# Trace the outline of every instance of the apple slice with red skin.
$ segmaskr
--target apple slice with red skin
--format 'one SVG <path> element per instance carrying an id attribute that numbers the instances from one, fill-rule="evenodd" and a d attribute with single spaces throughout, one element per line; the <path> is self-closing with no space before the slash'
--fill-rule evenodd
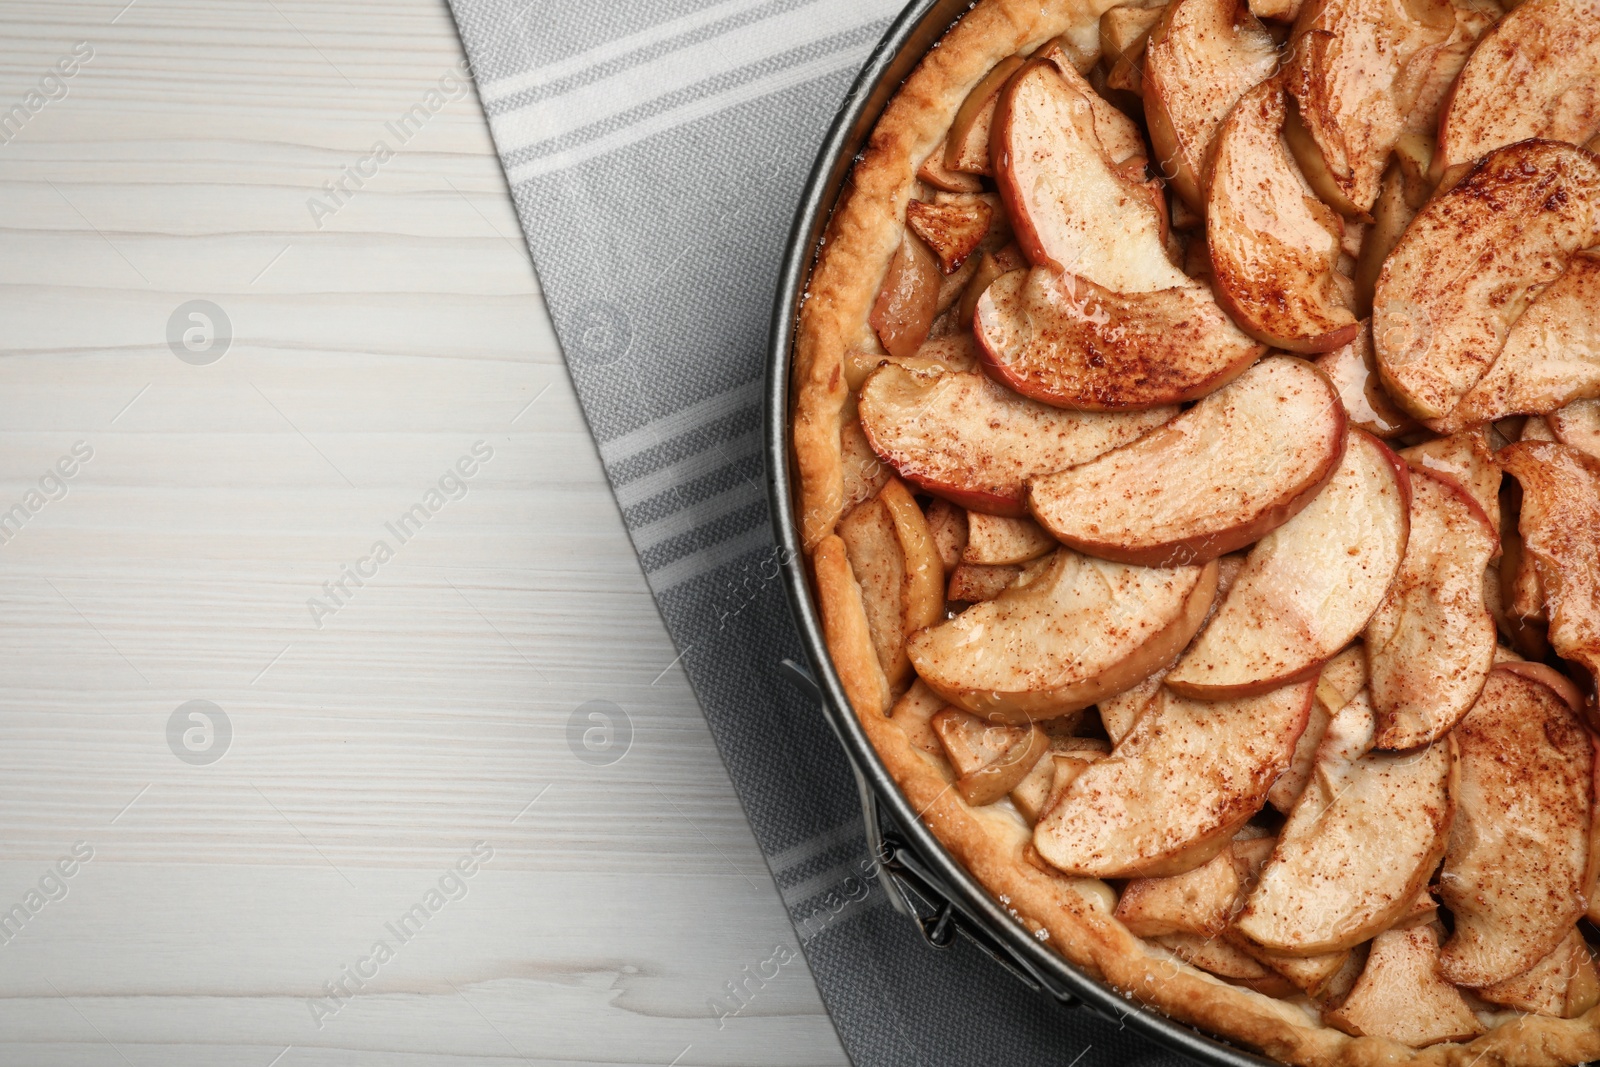
<path id="1" fill-rule="evenodd" d="M 1600 67 L 1600 4 L 1593 0 L 1526 0 L 1507 14 L 1481 38 L 1455 82 L 1441 114 L 1435 172 L 1439 174 L 1481 158 L 1493 149 L 1535 137 L 1581 145 L 1600 132 L 1600 81 L 1594 74 Z"/>
<path id="2" fill-rule="evenodd" d="M 1556 949 L 1583 912 L 1593 794 L 1594 752 L 1590 737 L 1567 702 L 1555 690 L 1499 667 L 1492 671 L 1478 703 L 1452 732 L 1461 753 L 1457 813 L 1439 882 L 1442 901 L 1455 918 L 1455 931 L 1441 953 L 1440 975 L 1457 985 L 1484 986 L 1522 974 Z"/>
<path id="3" fill-rule="evenodd" d="M 1303 682 L 1251 697 L 1215 702 L 1196 701 L 1163 689 L 1158 703 L 1146 709 L 1108 758 L 1090 767 L 1075 780 L 1059 804 L 1042 817 L 1035 829 L 1034 846 L 1046 862 L 1068 874 L 1103 878 L 1174 875 L 1198 868 L 1228 846 L 1234 834 L 1263 806 L 1268 789 L 1289 763 L 1296 741 L 1306 724 L 1315 684 Z"/>
<path id="4" fill-rule="evenodd" d="M 1515 323 L 1547 284 L 1559 277 L 1579 251 L 1600 241 L 1600 158 L 1574 146 L 1545 141 L 1523 141 L 1490 153 L 1450 190 L 1435 195 L 1417 214 L 1384 264 L 1375 288 L 1372 332 L 1379 370 L 1390 397 L 1418 419 L 1431 420 L 1447 416 L 1497 360 Z"/>
<path id="5" fill-rule="evenodd" d="M 1493 665 L 1497 627 L 1484 599 L 1484 571 L 1500 547 L 1497 531 L 1467 491 L 1447 475 L 1414 470 L 1411 476 L 1410 532 L 1402 565 L 1387 595 L 1365 628 L 1365 641 L 1373 703 L 1377 713 L 1377 748 L 1394 750 L 1415 748 L 1441 738 L 1472 708 Z"/>
<path id="6" fill-rule="evenodd" d="M 1566 444 L 1526 441 L 1507 446 L 1496 455 L 1504 470 L 1518 481 L 1522 492 L 1522 507 L 1518 522 L 1523 551 L 1532 558 L 1549 620 L 1548 640 L 1558 655 L 1580 666 L 1600 683 L 1600 563 L 1600 460 Z M 1590 705 L 1591 725 L 1600 726 Z"/>
<path id="7" fill-rule="evenodd" d="M 1242 0 L 1171 0 L 1150 34 L 1143 64 L 1142 95 L 1152 146 L 1174 191 L 1195 211 L 1204 211 L 1203 181 L 1213 139 L 1222 121 L 1244 93 L 1270 76 L 1280 62 L 1276 43 Z"/>
<path id="8" fill-rule="evenodd" d="M 987 289 L 976 305 L 974 327 L 981 362 L 992 377 L 1025 396 L 1063 408 L 1106 411 L 1142 408 L 1197 399 L 1214 391 L 1242 373 L 1264 353 L 1266 347 L 1239 330 L 1222 311 L 1206 286 L 1192 282 L 1158 291 L 1118 293 L 1075 274 L 1041 267 L 1002 276 Z"/>
<path id="9" fill-rule="evenodd" d="M 1414 57 L 1445 43 L 1456 29 L 1455 12 L 1446 0 L 1311 0 L 1296 22 L 1287 65 L 1287 85 L 1316 154 L 1312 159 L 1301 158 L 1306 170 L 1326 172 L 1311 183 L 1334 206 L 1352 215 L 1368 212 L 1376 199 L 1381 174 L 1406 121 L 1396 88 Z"/>
<path id="10" fill-rule="evenodd" d="M 1102 137 L 1092 101 L 1098 98 L 1085 81 L 1049 62 L 1037 59 L 1023 68 L 1001 94 L 994 139 L 997 183 L 1021 249 L 1036 269 L 1032 274 L 996 280 L 976 305 L 975 330 L 992 374 L 1021 393 L 1060 406 L 1095 409 L 1141 407 L 1195 398 L 1220 386 L 1264 351 L 1230 324 L 1207 287 L 1192 280 L 1168 258 L 1164 201 L 1155 188 L 1128 173 L 1130 162 L 1117 162 Z"/>
<path id="11" fill-rule="evenodd" d="M 927 338 L 938 309 L 938 297 L 942 275 L 937 258 L 921 240 L 907 232 L 893 257 L 868 319 L 885 350 L 893 357 L 913 357 Z"/>
<path id="12" fill-rule="evenodd" d="M 947 137 L 943 163 L 945 168 L 954 172 L 981 175 L 992 175 L 990 160 L 990 140 L 997 99 L 1002 89 L 1024 62 L 1021 56 L 1012 56 L 1002 60 L 974 86 L 958 109 Z"/>
<path id="13" fill-rule="evenodd" d="M 1409 910 L 1430 879 L 1444 851 L 1454 811 L 1450 796 L 1456 761 L 1454 745 L 1448 738 L 1416 753 L 1397 754 L 1372 751 L 1377 723 L 1369 700 L 1362 693 L 1332 717 L 1318 751 L 1314 775 L 1287 818 L 1274 851 L 1235 924 L 1239 934 L 1268 949 L 1305 957 L 1350 949 L 1389 928 Z"/>
<path id="14" fill-rule="evenodd" d="M 863 381 L 858 404 L 862 429 L 873 451 L 907 480 L 929 492 L 976 511 L 1015 517 L 1026 517 L 1026 480 L 1038 474 L 1073 466 L 1140 437 L 1176 414 L 1172 407 L 1118 413 L 1066 412 L 1019 396 L 981 374 L 915 370 L 889 363 L 878 368 Z"/>
<path id="15" fill-rule="evenodd" d="M 1255 545 L 1227 597 L 1203 633 L 1165 679 L 1167 687 L 1195 697 L 1225 699 L 1273 689 L 1298 679 L 1316 676 L 1322 666 L 1361 632 L 1384 598 L 1404 556 L 1409 526 L 1410 485 L 1407 465 L 1373 435 L 1351 429 L 1345 453 L 1333 477 L 1307 507 Z"/>
<path id="16" fill-rule="evenodd" d="M 1258 85 L 1243 96 L 1218 131 L 1212 157 L 1206 213 L 1206 235 L 1218 301 L 1245 332 L 1267 344 L 1293 352 L 1320 353 L 1344 346 L 1356 336 L 1361 327 L 1350 307 L 1354 292 L 1348 279 L 1337 272 L 1344 226 L 1337 214 L 1317 200 L 1284 146 L 1285 96 L 1280 79 Z"/>
<path id="17" fill-rule="evenodd" d="M 1115 161 L 1097 126 L 1094 90 L 1083 79 L 1042 58 L 1026 64 L 1002 90 L 991 139 L 997 185 L 1020 246 L 1033 266 L 1053 265 L 1118 293 L 1148 292 L 1192 284 L 1189 278 L 1167 258 L 1165 201 L 1157 187 L 1127 174 L 1128 166 Z"/>
<path id="18" fill-rule="evenodd" d="M 1149 566 L 1204 562 L 1258 541 L 1306 507 L 1332 475 L 1345 449 L 1347 416 L 1327 377 L 1303 359 L 1271 356 L 1166 424 L 1136 441 L 1067 470 L 1034 478 L 1029 484 L 1028 503 L 1035 517 L 1058 541 L 1097 557 Z"/>
<path id="19" fill-rule="evenodd" d="M 1538 295 L 1509 330 L 1501 351 L 1489 369 L 1447 416 L 1429 421 L 1429 426 L 1442 434 L 1516 414 L 1541 415 L 1552 413 L 1572 400 L 1600 395 L 1600 254 L 1581 253 L 1573 258 L 1565 271 Z"/>
<path id="20" fill-rule="evenodd" d="M 1336 389 L 1353 425 L 1386 439 L 1394 438 L 1415 429 L 1416 423 L 1392 403 L 1384 393 L 1379 382 L 1368 323 L 1364 321 L 1357 336 L 1346 345 L 1316 357 L 1315 363 L 1328 377 Z"/>
<path id="21" fill-rule="evenodd" d="M 1017 723 L 1069 714 L 1134 685 L 1170 661 L 1199 628 L 1216 589 L 1217 565 L 1143 569 L 1093 559 L 1064 548 L 1037 564 L 996 598 L 971 607 L 950 620 L 912 634 L 905 649 L 923 682 L 951 703 L 993 721 Z"/>
<path id="22" fill-rule="evenodd" d="M 1600 400 L 1584 399 L 1571 402 L 1548 416 L 1547 420 L 1556 438 L 1559 442 L 1579 449 L 1600 459 Z"/>

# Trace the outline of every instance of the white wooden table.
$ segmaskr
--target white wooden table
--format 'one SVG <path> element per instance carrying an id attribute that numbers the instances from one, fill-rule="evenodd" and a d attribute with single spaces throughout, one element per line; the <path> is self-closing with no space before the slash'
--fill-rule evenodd
<path id="1" fill-rule="evenodd" d="M 0 773 L 0 1063 L 34 1065 L 838 1064 L 845 1060 L 802 961 L 788 965 L 740 1016 L 718 1023 L 709 1002 L 794 937 L 637 566 L 562 365 L 479 106 L 470 93 L 450 101 L 330 217 L 307 206 L 461 59 L 443 0 L 6 0 L 0 17 Z M 591 700 L 614 704 L 615 731 L 570 742 L 569 720 Z"/>

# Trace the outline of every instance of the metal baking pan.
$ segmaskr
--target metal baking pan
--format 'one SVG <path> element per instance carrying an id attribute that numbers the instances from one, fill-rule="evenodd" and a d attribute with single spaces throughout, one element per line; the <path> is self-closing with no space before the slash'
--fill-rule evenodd
<path id="1" fill-rule="evenodd" d="M 801 199 L 782 266 L 771 329 L 765 400 L 765 456 L 770 510 L 790 604 L 810 661 L 809 668 L 785 661 L 791 675 L 814 694 L 843 747 L 859 783 L 868 841 L 878 859 L 880 878 L 894 907 L 914 923 L 932 948 L 943 948 L 959 935 L 978 946 L 1029 987 L 1049 993 L 1068 1010 L 1088 1010 L 1126 1023 L 1159 1043 L 1209 1064 L 1256 1067 L 1273 1063 L 1130 1000 L 1086 974 L 1029 935 L 947 851 L 911 808 L 860 728 L 829 657 L 795 522 L 789 427 L 791 353 L 802 298 L 819 241 L 854 160 L 887 103 L 923 55 L 972 5 L 972 0 L 913 0 L 886 32 L 853 85 L 828 132 Z"/>

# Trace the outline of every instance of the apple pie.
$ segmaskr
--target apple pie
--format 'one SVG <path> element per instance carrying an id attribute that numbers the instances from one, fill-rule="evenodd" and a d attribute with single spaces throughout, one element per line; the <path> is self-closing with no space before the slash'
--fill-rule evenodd
<path id="1" fill-rule="evenodd" d="M 980 0 L 923 59 L 881 116 L 826 230 L 801 311 L 792 373 L 796 513 L 834 667 L 879 757 L 936 836 L 1029 931 L 1091 975 L 1171 1016 L 1292 1065 L 1571 1065 L 1600 1056 L 1595 730 L 1600 629 L 1600 0 L 1128 0 Z"/>

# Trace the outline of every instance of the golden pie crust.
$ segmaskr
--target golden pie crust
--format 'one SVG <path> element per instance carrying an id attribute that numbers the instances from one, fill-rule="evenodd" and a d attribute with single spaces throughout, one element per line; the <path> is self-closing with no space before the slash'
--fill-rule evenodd
<path id="1" fill-rule="evenodd" d="M 1456 1067 L 1562 1067 L 1600 1057 L 1600 1006 L 1572 1020 L 1506 1012 L 1501 1023 L 1471 1042 L 1446 1042 L 1417 1050 L 1385 1038 L 1352 1036 L 1321 1023 L 1316 1006 L 1306 998 L 1280 999 L 1222 981 L 1145 942 L 1112 917 L 1116 894 L 1102 881 L 1047 873 L 1024 858 L 1033 831 L 1008 804 L 973 808 L 953 788 L 954 774 L 946 762 L 917 747 L 888 716 L 891 692 L 872 642 L 861 593 L 835 528 L 847 509 L 845 422 L 854 407 L 844 372 L 847 352 L 877 343 L 868 316 L 905 229 L 905 210 L 917 185 L 915 171 L 939 145 L 970 89 L 1000 61 L 1064 35 L 1090 40 L 1104 11 L 1116 4 L 1099 0 L 981 0 L 925 57 L 888 106 L 860 156 L 828 226 L 800 317 L 793 367 L 792 451 L 798 472 L 797 519 L 812 568 L 831 657 L 867 735 L 904 794 L 946 848 L 1033 934 L 1096 979 L 1176 1019 L 1279 1060 L 1306 1067 L 1414 1064 Z"/>

